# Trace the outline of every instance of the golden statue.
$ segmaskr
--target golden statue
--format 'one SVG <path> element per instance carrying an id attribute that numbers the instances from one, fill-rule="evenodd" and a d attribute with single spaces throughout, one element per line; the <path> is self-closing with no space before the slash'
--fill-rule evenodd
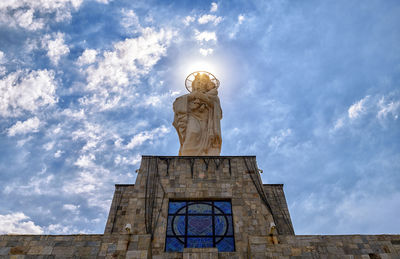
<path id="1" fill-rule="evenodd" d="M 190 93 L 177 98 L 173 104 L 174 116 L 174 120 L 173 125 L 176 129 L 179 137 L 180 145 L 179 156 L 219 156 L 221 151 L 222 138 L 221 137 L 220 121 L 222 118 L 222 111 L 220 105 L 217 88 L 219 87 L 219 81 L 210 73 L 203 71 L 191 73 L 188 77 L 185 82 L 186 87 Z"/>

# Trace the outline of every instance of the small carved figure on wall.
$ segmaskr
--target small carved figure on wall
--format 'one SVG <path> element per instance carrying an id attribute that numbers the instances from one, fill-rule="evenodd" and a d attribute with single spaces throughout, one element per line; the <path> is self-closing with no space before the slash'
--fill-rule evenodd
<path id="1" fill-rule="evenodd" d="M 174 120 L 173 125 L 176 129 L 179 137 L 180 145 L 179 156 L 220 156 L 222 140 L 221 136 L 220 121 L 222 118 L 222 111 L 220 105 L 217 88 L 219 87 L 219 81 L 210 73 L 203 71 L 190 73 L 185 82 L 186 87 L 190 93 L 179 97 L 175 101 L 173 105 L 174 115 Z"/>

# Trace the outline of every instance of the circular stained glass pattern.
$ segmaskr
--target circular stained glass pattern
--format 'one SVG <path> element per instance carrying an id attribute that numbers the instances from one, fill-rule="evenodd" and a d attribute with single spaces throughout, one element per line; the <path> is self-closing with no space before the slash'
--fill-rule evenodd
<path id="1" fill-rule="evenodd" d="M 169 205 L 166 244 L 166 251 L 183 251 L 183 248 L 188 247 L 198 248 L 203 247 L 217 247 L 219 251 L 223 252 L 234 251 L 235 247 L 234 243 L 232 213 L 232 210 L 230 201 L 170 201 Z"/>

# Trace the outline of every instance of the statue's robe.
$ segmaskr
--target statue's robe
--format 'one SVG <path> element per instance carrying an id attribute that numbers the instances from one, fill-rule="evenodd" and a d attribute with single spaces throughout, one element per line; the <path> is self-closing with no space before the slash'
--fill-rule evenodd
<path id="1" fill-rule="evenodd" d="M 177 131 L 180 142 L 179 156 L 219 156 L 220 154 L 222 141 L 221 134 L 220 121 L 222 118 L 222 112 L 216 88 L 202 94 L 204 94 L 207 100 L 204 100 L 200 98 L 195 98 L 192 93 L 181 96 L 176 99 L 173 105 L 175 115 L 173 124 Z"/>

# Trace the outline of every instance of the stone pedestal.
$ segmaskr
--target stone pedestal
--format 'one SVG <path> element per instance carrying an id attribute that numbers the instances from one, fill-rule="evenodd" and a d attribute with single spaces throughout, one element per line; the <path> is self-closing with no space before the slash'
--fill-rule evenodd
<path id="1" fill-rule="evenodd" d="M 105 233 L 126 233 L 125 226 L 131 224 L 131 234 L 149 234 L 153 236 L 151 247 L 153 257 L 163 255 L 167 256 L 165 250 L 165 243 L 168 208 L 169 201 L 178 199 L 193 200 L 231 200 L 234 229 L 235 252 L 246 254 L 248 249 L 249 235 L 269 236 L 271 223 L 275 224 L 282 234 L 294 234 L 289 214 L 281 185 L 263 185 L 259 175 L 255 157 L 251 156 L 243 156 L 191 157 L 184 157 L 180 156 L 172 157 L 143 156 L 143 157 L 135 185 L 116 185 L 116 189 L 105 231 Z"/>

